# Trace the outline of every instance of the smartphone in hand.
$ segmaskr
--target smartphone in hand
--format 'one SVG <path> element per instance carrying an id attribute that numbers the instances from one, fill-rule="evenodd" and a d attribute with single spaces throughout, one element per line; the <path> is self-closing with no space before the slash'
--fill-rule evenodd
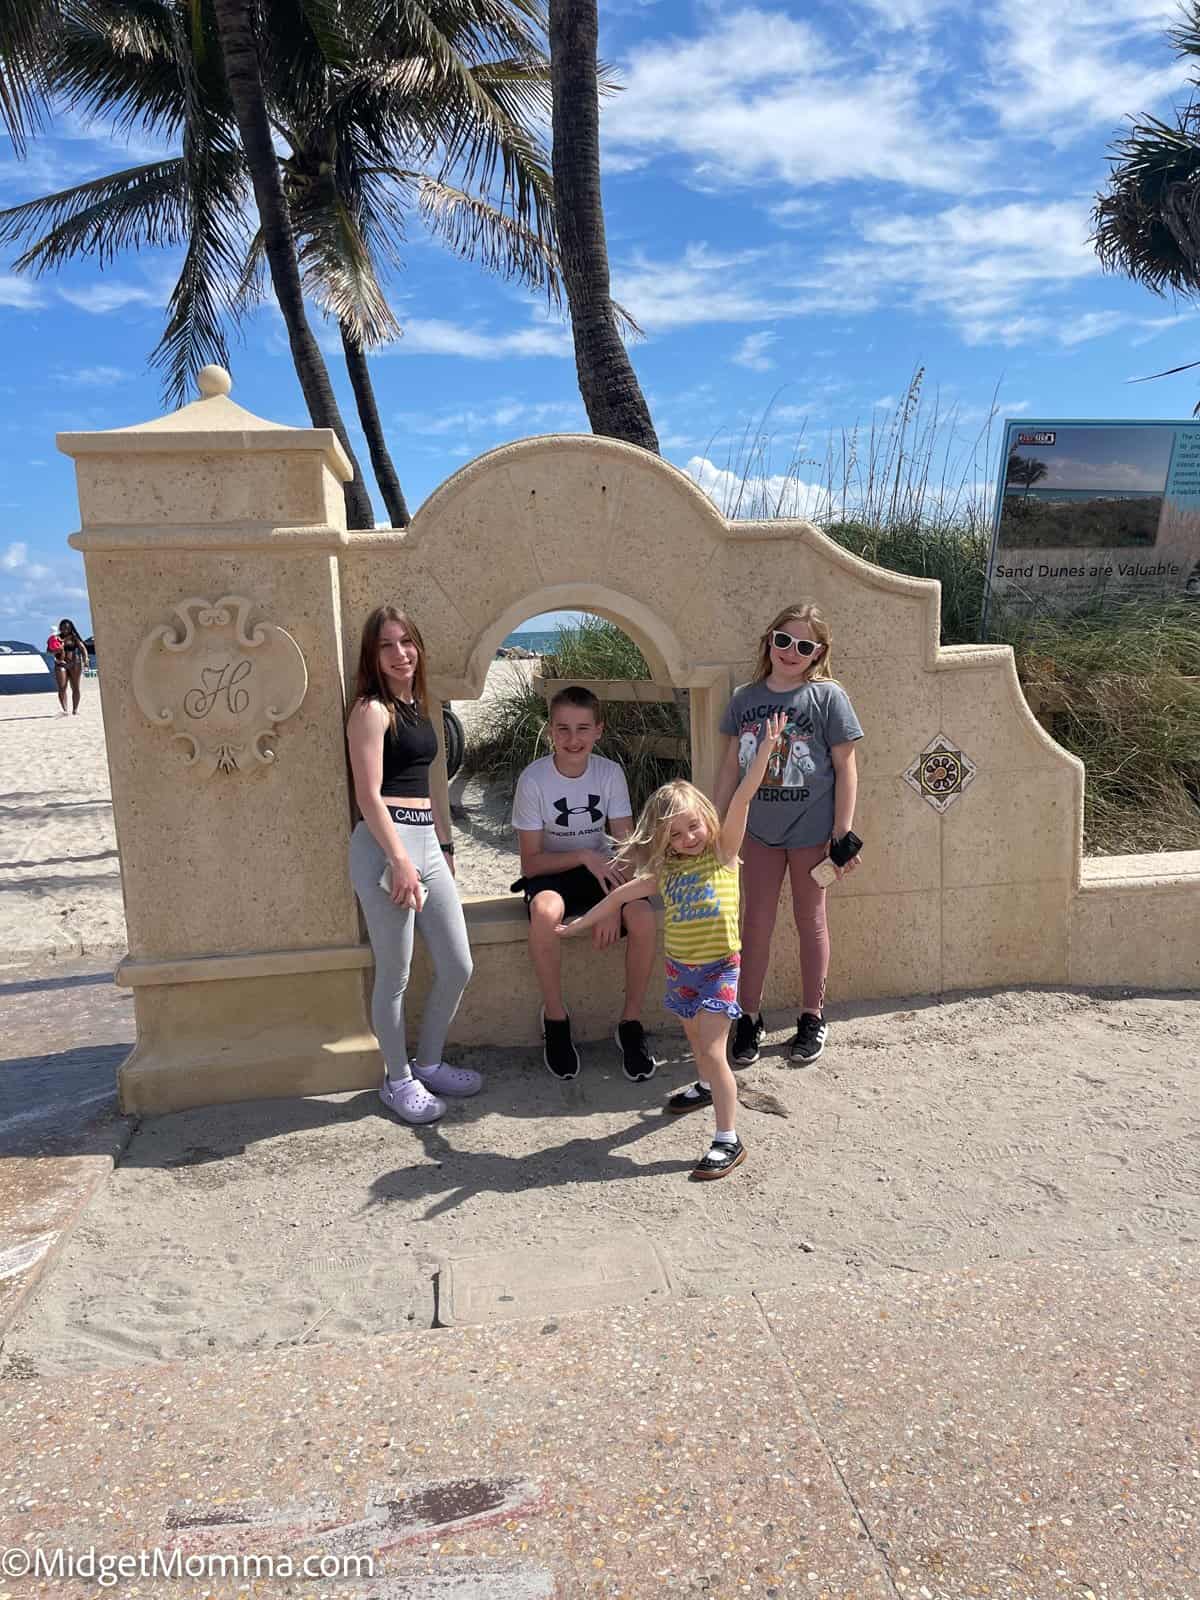
<path id="1" fill-rule="evenodd" d="M 837 880 L 837 869 L 842 868 L 861 851 L 863 842 L 854 832 L 848 832 L 843 836 L 831 844 L 829 855 L 810 870 L 810 876 L 819 886 L 828 887 Z"/>
<path id="2" fill-rule="evenodd" d="M 390 862 L 385 867 L 379 879 L 379 886 L 389 897 L 392 893 L 392 874 Z M 419 912 L 423 907 L 426 896 L 425 885 L 418 879 L 417 890 L 417 903 L 415 909 Z"/>

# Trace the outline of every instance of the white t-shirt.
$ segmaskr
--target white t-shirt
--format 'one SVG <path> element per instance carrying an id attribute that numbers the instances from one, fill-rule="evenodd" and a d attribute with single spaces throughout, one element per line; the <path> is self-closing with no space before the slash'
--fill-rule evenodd
<path id="1" fill-rule="evenodd" d="M 514 798 L 513 825 L 517 830 L 543 830 L 542 849 L 552 852 L 588 850 L 610 855 L 613 851 L 606 836 L 606 821 L 633 816 L 626 778 L 620 764 L 593 753 L 580 777 L 565 777 L 556 769 L 553 755 L 538 759 L 525 768 L 518 781 Z"/>

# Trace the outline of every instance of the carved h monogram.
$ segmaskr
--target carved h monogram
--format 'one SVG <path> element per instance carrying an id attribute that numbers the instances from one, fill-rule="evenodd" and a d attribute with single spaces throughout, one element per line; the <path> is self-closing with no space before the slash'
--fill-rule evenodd
<path id="1" fill-rule="evenodd" d="M 186 714 L 193 719 L 206 718 L 220 696 L 224 695 L 229 713 L 240 715 L 248 709 L 250 696 L 245 689 L 235 687 L 254 670 L 249 659 L 235 663 L 230 661 L 217 668 L 202 668 L 200 675 L 203 688 L 194 688 L 185 695 L 183 704 Z"/>
<path id="2" fill-rule="evenodd" d="M 268 765 L 276 761 L 275 751 L 264 742 L 276 738 L 276 726 L 297 711 L 307 691 L 307 669 L 298 644 L 285 630 L 271 623 L 246 624 L 255 603 L 243 597 L 225 596 L 214 602 L 194 597 L 182 601 L 174 610 L 182 625 L 158 626 L 142 641 L 134 665 L 134 693 L 142 712 L 186 744 L 188 764 L 210 773 L 239 771 L 248 761 Z"/>

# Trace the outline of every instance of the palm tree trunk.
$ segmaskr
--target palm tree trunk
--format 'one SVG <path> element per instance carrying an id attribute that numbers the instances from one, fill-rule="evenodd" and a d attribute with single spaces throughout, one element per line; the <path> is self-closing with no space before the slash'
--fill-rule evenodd
<path id="1" fill-rule="evenodd" d="M 314 426 L 333 428 L 354 469 L 354 476 L 344 487 L 348 528 L 359 529 L 374 527 L 373 511 L 335 399 L 329 375 L 306 316 L 294 238 L 272 139 L 254 32 L 251 0 L 212 0 L 227 81 L 252 182 L 275 295 L 287 327 L 294 364 Z"/>
<path id="2" fill-rule="evenodd" d="M 362 346 L 345 323 L 340 323 L 340 330 L 347 369 L 355 396 L 359 418 L 368 444 L 375 478 L 386 507 L 392 528 L 408 527 L 411 519 L 406 502 L 386 440 L 379 415 L 366 356 Z"/>
<path id="3" fill-rule="evenodd" d="M 612 306 L 600 183 L 599 152 L 599 113 L 596 59 L 598 25 L 596 0 L 550 0 L 549 27 L 553 107 L 552 167 L 557 232 L 564 282 L 571 314 L 579 387 L 594 432 L 632 442 L 658 453 L 659 444 L 646 402 L 618 330 Z"/>

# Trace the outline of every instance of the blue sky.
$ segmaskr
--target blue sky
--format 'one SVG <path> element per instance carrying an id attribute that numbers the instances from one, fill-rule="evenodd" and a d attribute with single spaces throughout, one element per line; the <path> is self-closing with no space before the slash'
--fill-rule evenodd
<path id="1" fill-rule="evenodd" d="M 955 447 L 969 452 L 997 393 L 1001 417 L 1188 417 L 1200 392 L 1197 374 L 1132 386 L 1128 380 L 1200 355 L 1195 312 L 1100 271 L 1086 236 L 1109 141 L 1126 115 L 1165 110 L 1185 97 L 1184 73 L 1163 37 L 1176 8 L 1159 0 L 1073 0 L 1043 8 L 1012 0 L 836 0 L 828 5 L 695 3 L 691 0 L 600 0 L 603 52 L 625 89 L 604 108 L 605 205 L 615 295 L 645 330 L 632 352 L 666 454 L 719 498 L 729 493 L 729 469 L 764 416 L 771 447 L 758 464 L 769 479 L 798 454 L 792 508 L 807 510 L 832 436 L 885 419 L 923 365 L 926 399 L 955 414 Z M 148 253 L 30 283 L 0 263 L 0 636 L 40 642 L 61 613 L 89 620 L 81 562 L 64 544 L 78 520 L 72 466 L 54 450 L 55 431 L 127 425 L 161 413 L 159 387 L 145 360 L 158 338 L 176 259 Z M 534 298 L 454 259 L 414 231 L 391 295 L 406 336 L 373 362 L 379 399 L 403 485 L 413 507 L 466 460 L 513 437 L 585 429 L 567 327 Z M 155 155 L 154 149 L 111 145 L 101 129 L 62 118 L 21 163 L 0 138 L 0 206 Z M 307 422 L 277 315 L 264 308 L 232 351 L 235 399 L 280 422 Z M 324 339 L 347 422 L 354 412 L 329 329 Z"/>

